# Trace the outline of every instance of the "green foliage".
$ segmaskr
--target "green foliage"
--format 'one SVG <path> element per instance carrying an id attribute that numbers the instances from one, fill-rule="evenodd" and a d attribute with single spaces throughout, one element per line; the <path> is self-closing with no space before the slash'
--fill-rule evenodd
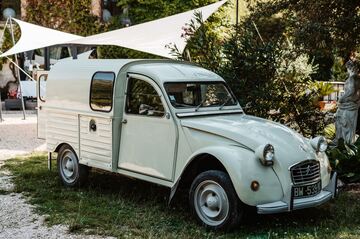
<path id="1" fill-rule="evenodd" d="M 129 15 L 133 23 L 133 24 L 137 24 L 157 19 L 179 13 L 187 11 L 195 8 L 202 7 L 209 4 L 218 1 L 216 0 L 163 0 L 118 0 L 117 6 L 122 8 L 129 7 Z"/>
<path id="2" fill-rule="evenodd" d="M 299 131 L 306 136 L 313 136 L 322 131 L 325 125 L 324 120 L 325 116 L 314 102 L 316 102 L 318 91 L 311 89 L 312 76 L 317 71 L 317 66 L 313 64 L 308 55 L 294 45 L 284 37 L 274 42 L 270 37 L 262 37 L 256 29 L 257 27 L 251 19 L 246 19 L 236 30 L 225 45 L 224 54 L 226 61 L 221 72 L 231 86 L 234 92 L 248 113 L 278 121 L 279 121 Z"/>
<path id="3" fill-rule="evenodd" d="M 209 24 L 204 23 L 201 12 L 196 12 L 195 17 L 191 22 L 184 27 L 182 36 L 187 42 L 186 50 L 182 53 L 179 51 L 176 45 L 169 44 L 168 46 L 174 56 L 181 60 L 188 60 L 193 62 L 208 69 L 216 72 L 220 71 L 220 67 L 222 66 L 223 59 L 222 50 L 223 50 L 222 46 L 224 40 L 219 33 L 214 31 L 214 26 Z M 200 26 L 198 30 L 196 26 Z"/>
<path id="4" fill-rule="evenodd" d="M 9 28 L 4 29 L 3 41 L 1 46 L 0 49 L 1 52 L 4 52 L 8 50 L 14 45 L 12 39 L 10 30 L 10 26 Z M 14 37 L 16 43 L 20 37 L 20 30 L 16 24 L 13 25 L 14 33 Z M 8 58 L 3 57 L 1 58 L 0 59 L 0 72 L 3 68 L 3 64 L 7 63 L 8 59 Z M 13 56 L 8 57 L 14 61 L 15 59 L 15 57 Z M 15 76 L 15 72 L 13 69 L 15 68 L 12 68 L 13 75 Z"/>
<path id="5" fill-rule="evenodd" d="M 344 62 L 342 58 L 338 57 L 336 57 L 333 65 L 331 70 L 332 70 L 333 79 L 331 80 L 336 81 L 342 81 L 344 82 L 347 78 L 348 75 L 346 69 L 344 65 Z"/>
<path id="6" fill-rule="evenodd" d="M 58 30 L 74 34 L 85 36 L 94 34 L 106 30 L 106 25 L 100 22 L 97 17 L 90 14 L 91 0 L 70 0 L 66 1 L 50 0 L 45 1 L 33 0 L 28 0 L 28 5 L 26 9 L 26 17 L 25 21 Z M 37 38 L 42 36 L 33 36 Z"/>
<path id="7" fill-rule="evenodd" d="M 359 149 L 360 145 L 360 138 L 352 145 L 345 144 L 343 140 L 340 139 L 337 147 L 330 148 L 327 153 L 332 166 L 338 173 L 341 179 L 347 182 L 356 182 L 360 181 L 360 153 Z"/>
<path id="8" fill-rule="evenodd" d="M 346 60 L 352 51 L 356 50 L 360 43 L 359 35 L 360 33 L 360 15 L 359 13 L 360 1 L 356 0 L 278 0 L 274 1 L 256 1 L 256 4 L 251 6 L 251 14 L 250 18 L 258 24 L 265 19 L 269 19 L 275 16 L 280 18 L 284 24 L 284 28 L 272 28 L 272 31 L 279 35 L 284 34 L 291 38 L 295 45 L 303 48 L 306 53 L 314 59 L 314 63 L 319 66 L 319 72 L 312 78 L 323 81 L 331 79 L 331 69 L 334 62 L 334 53 Z M 259 27 L 260 32 L 265 31 L 261 24 Z"/>
<path id="9" fill-rule="evenodd" d="M 323 135 L 327 138 L 327 139 L 332 140 L 334 139 L 336 135 L 336 131 L 335 124 L 334 123 L 327 125 L 324 129 Z"/>
<path id="10" fill-rule="evenodd" d="M 310 86 L 315 92 L 318 97 L 323 97 L 331 94 L 336 91 L 333 86 L 333 85 L 326 82 L 315 81 L 315 82 L 310 83 Z"/>
<path id="11" fill-rule="evenodd" d="M 268 42 L 263 43 L 260 39 L 251 23 L 247 22 L 237 27 L 224 46 L 224 56 L 226 60 L 220 75 L 224 76 L 242 105 L 246 108 L 247 112 L 262 117 L 267 117 L 271 107 L 270 103 L 273 99 L 271 93 L 267 90 L 275 76 L 276 70 L 276 58 L 279 53 L 278 43 Z"/>

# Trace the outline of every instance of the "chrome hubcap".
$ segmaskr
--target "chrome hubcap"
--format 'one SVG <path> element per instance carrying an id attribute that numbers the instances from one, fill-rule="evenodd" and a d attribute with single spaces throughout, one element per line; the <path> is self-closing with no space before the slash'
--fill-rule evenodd
<path id="1" fill-rule="evenodd" d="M 61 174 L 64 180 L 68 183 L 72 183 L 75 181 L 77 173 L 77 168 L 76 157 L 74 153 L 70 150 L 66 149 L 62 154 L 60 169 L 61 170 Z"/>
<path id="2" fill-rule="evenodd" d="M 225 191 L 217 182 L 210 180 L 206 180 L 199 184 L 195 190 L 194 197 L 194 201 L 195 209 L 197 214 L 203 222 L 211 226 L 217 226 L 224 222 L 228 216 L 229 210 L 229 203 L 228 198 Z"/>

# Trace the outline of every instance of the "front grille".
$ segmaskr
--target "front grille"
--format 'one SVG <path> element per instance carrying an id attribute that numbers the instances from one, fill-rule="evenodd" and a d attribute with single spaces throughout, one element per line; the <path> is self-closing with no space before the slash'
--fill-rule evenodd
<path id="1" fill-rule="evenodd" d="M 312 160 L 308 160 L 310 161 L 305 161 L 293 166 L 290 170 L 293 183 L 296 185 L 302 184 L 306 184 L 316 182 L 320 180 L 320 165 L 318 161 Z"/>

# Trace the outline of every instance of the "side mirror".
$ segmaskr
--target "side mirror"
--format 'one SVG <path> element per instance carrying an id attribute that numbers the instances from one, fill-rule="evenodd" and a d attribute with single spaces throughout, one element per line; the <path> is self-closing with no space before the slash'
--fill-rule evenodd
<path id="1" fill-rule="evenodd" d="M 149 115 L 153 114 L 154 109 L 155 108 L 149 105 L 143 104 L 141 104 L 139 108 L 139 114 L 142 115 Z"/>

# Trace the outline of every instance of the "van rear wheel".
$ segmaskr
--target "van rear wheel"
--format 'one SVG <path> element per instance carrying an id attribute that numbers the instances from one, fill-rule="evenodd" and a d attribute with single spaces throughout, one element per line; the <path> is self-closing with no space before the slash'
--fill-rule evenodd
<path id="1" fill-rule="evenodd" d="M 63 145 L 59 151 L 57 159 L 57 164 L 59 173 L 61 180 L 65 186 L 73 187 L 75 186 L 79 186 L 83 185 L 86 181 L 88 176 L 88 170 L 89 170 L 87 166 L 79 164 L 78 158 L 76 154 L 72 148 L 68 145 Z"/>
<path id="2" fill-rule="evenodd" d="M 210 170 L 199 174 L 192 183 L 189 194 L 189 200 L 192 211 L 199 223 L 206 227 L 207 229 L 216 230 L 228 230 L 232 229 L 239 224 L 243 213 L 243 206 L 238 198 L 228 174 L 224 172 L 216 170 Z"/>

